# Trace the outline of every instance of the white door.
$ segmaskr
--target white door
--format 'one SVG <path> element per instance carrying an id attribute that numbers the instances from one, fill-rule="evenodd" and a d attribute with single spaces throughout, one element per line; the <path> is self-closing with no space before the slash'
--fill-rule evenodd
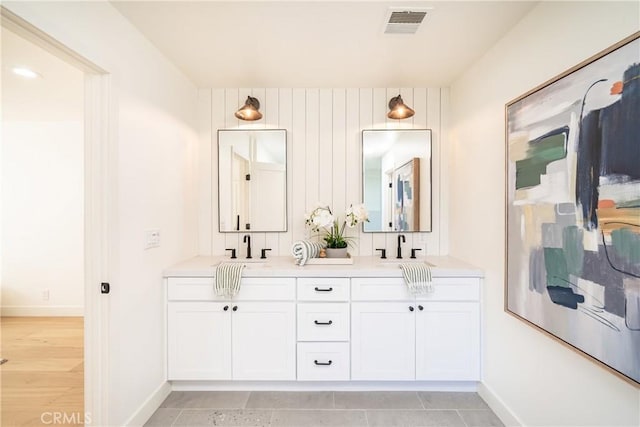
<path id="1" fill-rule="evenodd" d="M 291 302 L 238 302 L 233 303 L 232 326 L 233 380 L 295 380 L 296 364 L 295 303 Z"/>
<path id="2" fill-rule="evenodd" d="M 418 302 L 416 313 L 416 380 L 480 380 L 480 340 L 479 307 L 477 303 L 469 302 Z"/>
<path id="3" fill-rule="evenodd" d="M 415 318 L 414 303 L 406 302 L 387 302 L 383 303 L 352 303 L 352 380 L 413 380 L 415 376 Z"/>
<path id="4" fill-rule="evenodd" d="M 169 302 L 168 307 L 168 380 L 216 380 L 231 379 L 231 303 L 199 302 Z"/>
<path id="5" fill-rule="evenodd" d="M 272 163 L 252 162 L 251 167 L 251 207 L 250 211 L 251 219 L 251 230 L 266 230 L 270 231 L 279 230 L 283 231 L 286 230 L 286 172 L 285 165 L 281 164 Z"/>

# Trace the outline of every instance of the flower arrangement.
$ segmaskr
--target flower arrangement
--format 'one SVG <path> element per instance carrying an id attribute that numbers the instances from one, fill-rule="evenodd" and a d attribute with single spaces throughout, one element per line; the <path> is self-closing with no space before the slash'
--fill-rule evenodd
<path id="1" fill-rule="evenodd" d="M 346 209 L 345 216 L 345 220 L 341 222 L 332 212 L 329 206 L 318 204 L 311 212 L 305 215 L 305 223 L 315 232 L 325 231 L 324 239 L 328 248 L 345 248 L 351 243 L 352 238 L 345 236 L 345 229 L 354 227 L 358 224 L 364 222 L 368 222 L 368 213 L 363 203 L 355 206 L 351 205 Z"/>

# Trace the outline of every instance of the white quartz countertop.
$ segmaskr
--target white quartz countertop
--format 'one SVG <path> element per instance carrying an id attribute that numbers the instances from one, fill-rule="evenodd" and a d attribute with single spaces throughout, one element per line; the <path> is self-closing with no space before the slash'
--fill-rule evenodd
<path id="1" fill-rule="evenodd" d="M 447 256 L 397 260 L 393 258 L 382 260 L 378 257 L 353 257 L 353 264 L 347 265 L 313 265 L 297 266 L 293 257 L 279 256 L 270 257 L 264 260 L 254 258 L 250 260 L 240 259 L 232 260 L 228 257 L 218 256 L 197 256 L 174 265 L 164 270 L 163 277 L 213 277 L 217 265 L 221 262 L 239 262 L 244 263 L 243 277 L 403 277 L 399 266 L 400 262 L 426 262 L 431 265 L 433 277 L 483 277 L 484 273 L 479 268 L 454 258 Z"/>

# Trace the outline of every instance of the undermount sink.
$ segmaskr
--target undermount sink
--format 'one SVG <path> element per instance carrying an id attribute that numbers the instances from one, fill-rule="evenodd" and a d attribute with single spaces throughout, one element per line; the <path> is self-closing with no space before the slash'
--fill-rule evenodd
<path id="1" fill-rule="evenodd" d="M 265 268 L 270 266 L 266 260 L 260 259 L 227 259 L 229 260 L 220 261 L 225 263 L 244 264 L 244 269 L 252 269 Z M 220 264 L 213 264 L 214 267 Z"/>
<path id="2" fill-rule="evenodd" d="M 398 268 L 402 264 L 425 264 L 430 267 L 436 267 L 435 265 L 427 261 L 420 259 L 405 259 L 407 260 L 399 259 L 382 260 L 381 258 L 378 265 L 381 267 L 390 268 Z"/>

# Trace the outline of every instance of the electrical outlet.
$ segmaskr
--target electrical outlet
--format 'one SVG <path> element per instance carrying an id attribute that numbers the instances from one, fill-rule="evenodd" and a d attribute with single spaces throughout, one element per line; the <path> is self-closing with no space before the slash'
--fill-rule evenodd
<path id="1" fill-rule="evenodd" d="M 50 293 L 49 289 L 44 289 L 42 292 L 42 300 L 45 301 L 49 301 L 50 297 Z"/>
<path id="2" fill-rule="evenodd" d="M 144 248 L 147 249 L 158 247 L 160 246 L 160 230 L 158 229 L 155 229 L 151 230 L 146 230 L 145 233 L 145 244 Z"/>

